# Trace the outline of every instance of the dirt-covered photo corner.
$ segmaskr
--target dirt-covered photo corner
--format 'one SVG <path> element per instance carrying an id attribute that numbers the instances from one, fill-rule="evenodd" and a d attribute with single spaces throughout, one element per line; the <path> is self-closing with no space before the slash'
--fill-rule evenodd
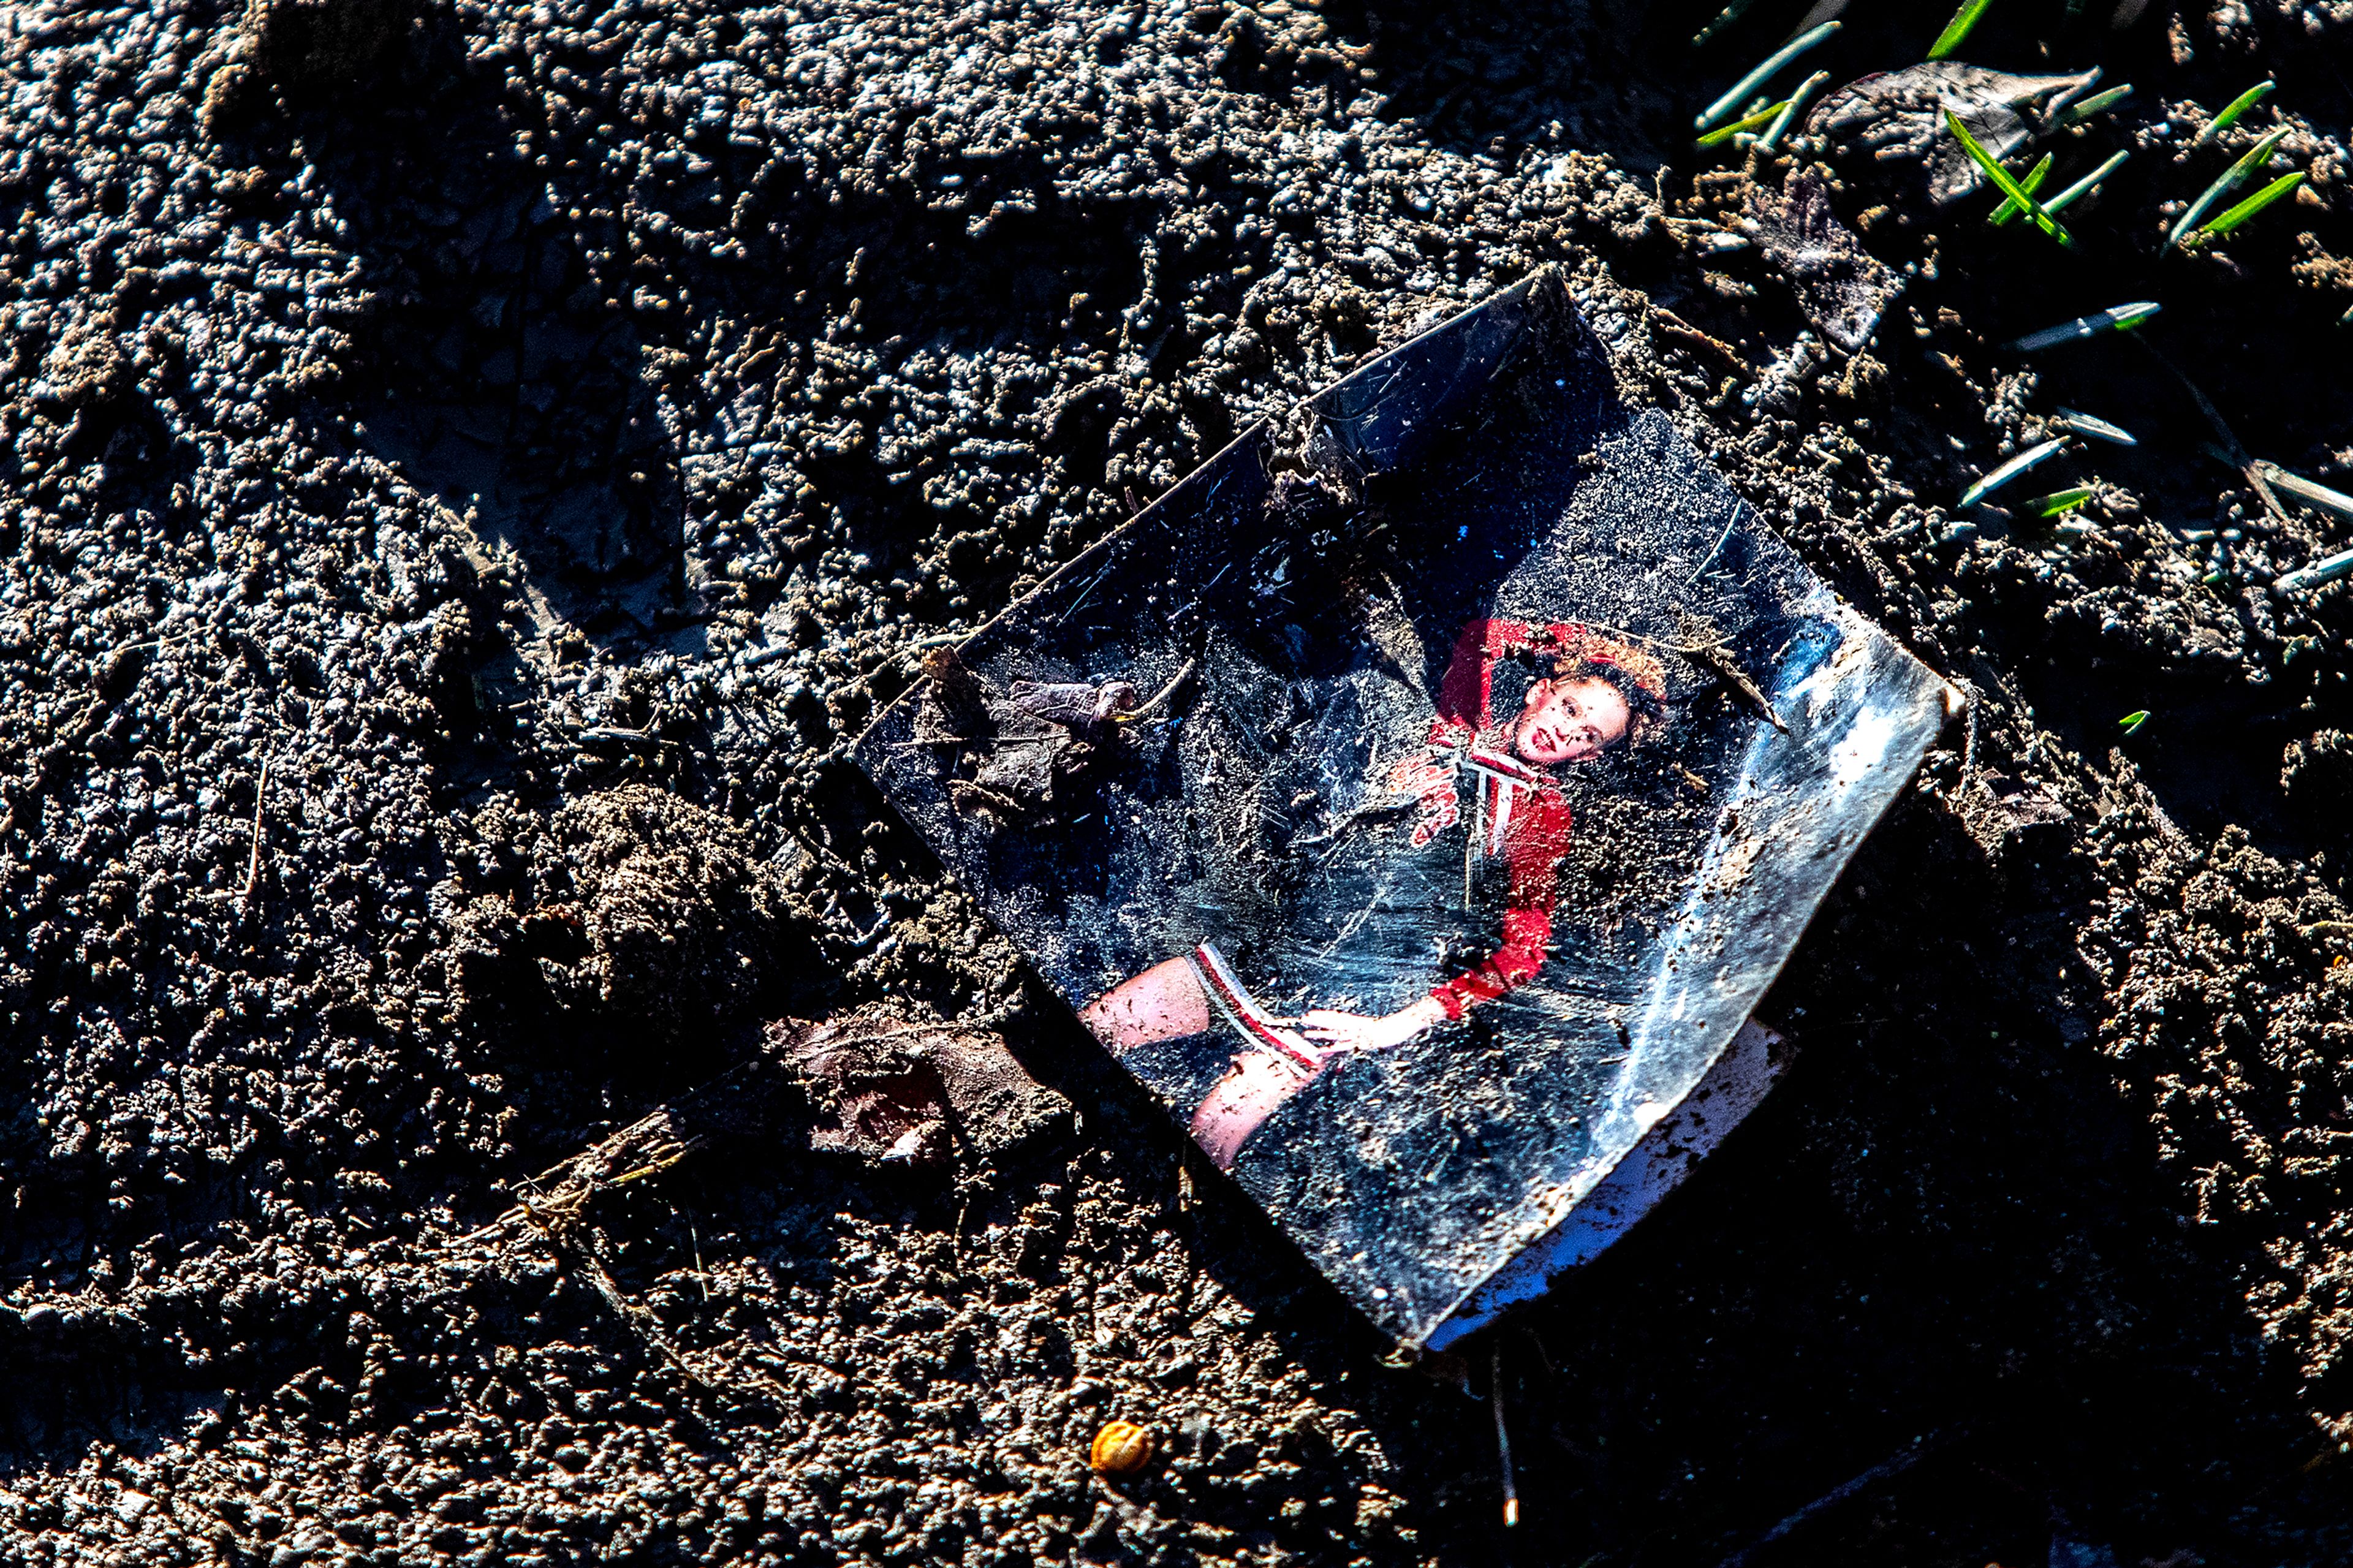
<path id="1" fill-rule="evenodd" d="M 2265 479 L 2353 475 L 2352 7 L 2328 0 L 1990 5 L 1957 59 L 2133 90 L 2088 112 L 2024 104 L 2011 170 L 2052 153 L 2044 197 L 2130 154 L 2062 211 L 1989 223 L 2000 195 L 1905 131 L 1894 94 L 1827 95 L 1926 55 L 1949 6 L 1755 5 L 1662 5 L 835 3 L 33 0 L 0 21 L 0 1561 L 29 1563 L 1439 1563 L 2325 1564 L 2353 1556 L 2353 704 L 2347 587 L 2274 583 L 2346 547 L 2353 521 Z M 1632 401 L 1662 407 L 1820 574 L 1973 700 L 1817 919 L 1763 1011 L 1799 1051 L 1788 1079 L 1678 1195 L 1576 1280 L 1450 1355 L 1403 1364 L 1035 984 L 847 762 L 847 745 L 940 643 L 995 614 L 1248 426 L 1452 310 L 1549 266 L 1567 280 Z M 1694 148 L 1693 118 L 1798 27 L 1838 13 L 1842 29 L 1752 99 L 1825 69 L 1821 114 Z M 2233 158 L 2306 177 L 2266 208 L 2173 241 Z M 1971 482 L 2073 426 L 2066 407 L 2133 431 L 2137 447 L 2081 442 L 1967 512 Z M 2137 330 L 2027 354 L 2020 335 L 2137 300 L 2164 306 Z M 1098 1475 L 1088 1445 L 1115 1417 L 1153 1435 L 1142 1468 Z M 1504 1528 L 1500 1420 L 1523 1508 Z"/>

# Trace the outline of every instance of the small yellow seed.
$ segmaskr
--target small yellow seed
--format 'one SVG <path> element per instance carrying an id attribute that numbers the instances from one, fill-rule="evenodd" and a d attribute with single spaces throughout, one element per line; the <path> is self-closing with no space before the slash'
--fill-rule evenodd
<path id="1" fill-rule="evenodd" d="M 1152 1458 L 1155 1439 L 1150 1430 L 1124 1420 L 1113 1420 L 1104 1425 L 1096 1435 L 1090 1448 L 1089 1464 L 1096 1472 L 1107 1475 L 1130 1475 L 1141 1470 Z"/>

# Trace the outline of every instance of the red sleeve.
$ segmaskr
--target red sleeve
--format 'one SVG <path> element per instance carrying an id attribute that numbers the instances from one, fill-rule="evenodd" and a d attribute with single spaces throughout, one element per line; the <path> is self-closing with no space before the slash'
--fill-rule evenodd
<path id="1" fill-rule="evenodd" d="M 1493 668 L 1497 659 L 1525 643 L 1528 629 L 1524 623 L 1499 619 L 1484 619 L 1469 623 L 1461 634 L 1442 680 L 1429 740 L 1438 745 L 1468 739 L 1485 728 L 1489 721 Z"/>
<path id="2" fill-rule="evenodd" d="M 1571 816 L 1566 800 L 1556 790 L 1536 790 L 1505 828 L 1504 849 L 1510 872 L 1510 886 L 1503 925 L 1503 943 L 1492 956 L 1432 990 L 1450 1019 L 1460 1018 L 1467 1007 L 1496 997 L 1533 978 L 1544 962 L 1552 934 L 1551 916 L 1557 895 L 1557 863 L 1567 848 Z"/>

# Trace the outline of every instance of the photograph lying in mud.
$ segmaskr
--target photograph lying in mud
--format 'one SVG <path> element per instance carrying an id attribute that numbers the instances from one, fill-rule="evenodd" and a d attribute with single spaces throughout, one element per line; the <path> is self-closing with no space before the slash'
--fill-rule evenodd
<path id="1" fill-rule="evenodd" d="M 1943 683 L 1838 604 L 1662 420 L 1626 408 L 1558 283 L 1541 276 L 1366 367 L 1317 399 L 1310 473 L 1267 478 L 1267 442 L 1250 437 L 961 647 L 933 649 L 928 678 L 880 721 L 860 749 L 881 784 L 1097 1037 L 1377 1322 L 1405 1342 L 1427 1343 L 1483 1281 L 1546 1234 L 1698 1084 L 1732 1038 L 1857 840 L 1905 782 L 1947 714 Z"/>
<path id="2" fill-rule="evenodd" d="M 2330 1568 L 2353 1562 L 2353 5 L 23 0 L 0 19 L 0 1552 L 12 1563 L 1201 1564 L 1202 1568 Z M 1447 414 L 1459 444 L 1357 463 L 1354 401 L 1301 414 L 1318 388 L 1549 267 L 1604 345 L 1624 403 L 1673 428 L 1800 561 L 1923 664 L 1969 693 L 1880 817 L 1748 1018 L 1772 1025 L 1786 1061 L 1771 1091 L 1685 1182 L 1597 1256 L 1597 1221 L 1721 1123 L 1728 1062 L 1777 1064 L 1763 1029 L 1744 1026 L 1683 1099 L 1543 1236 L 1398 1357 L 1350 1300 L 1439 1276 L 1366 1251 L 1347 1296 L 1244 1190 L 1268 1163 L 1388 1182 L 1439 1165 L 1378 1237 L 1402 1248 L 1454 1194 L 1466 1220 L 1510 1214 L 1564 1143 L 1533 1122 L 1578 1113 L 1505 1026 L 1603 954 L 1623 910 L 1679 909 L 1737 785 L 1699 752 L 1785 754 L 1806 735 L 1777 625 L 1720 591 L 1778 557 L 1611 478 L 1672 452 L 1664 432 L 1607 416 L 1540 447 L 1525 426 Z M 1392 1002 L 1295 977 L 1316 845 L 1427 738 L 1464 628 L 1579 626 L 1658 659 L 1666 721 L 1654 734 L 1546 771 L 1570 816 L 1543 963 L 1530 981 L 1402 1044 L 1343 1052 L 1220 1172 L 1078 1013 L 1205 942 L 1275 1017 L 1385 1016 L 1506 947 L 1509 854 L 1473 857 L 1501 891 L 1448 929 L 1449 960 Z M 1328 787 L 1295 753 L 1327 651 L 1399 638 L 1414 708 Z M 1513 535 L 1478 538 L 1489 481 L 1520 488 L 1533 533 L 1569 521 L 1564 591 L 1520 594 Z M 1418 851 L 1419 794 L 1341 853 L 1393 849 L 1457 897 L 1474 802 Z M 851 765 L 871 724 L 974 739 L 878 758 L 907 824 Z M 1785 742 L 1704 649 L 1712 635 L 1799 738 Z M 1577 1268 L 1472 1338 L 1443 1341 L 1526 1285 Z M 1496 677 L 1504 742 L 1540 658 Z M 1384 1104 L 1419 1142 L 1344 1142 Z M 1767 968 L 1799 896 L 1765 910 L 1754 972 Z M 1520 1192 L 1462 1186 L 1466 1170 L 1510 1173 Z"/>
<path id="3" fill-rule="evenodd" d="M 1219 1168 L 1230 1170 L 1264 1122 L 1355 1055 L 1403 1046 L 1501 1000 L 1535 978 L 1545 963 L 1573 814 L 1554 771 L 1637 743 L 1666 723 L 1664 672 L 1653 656 L 1573 624 L 1539 626 L 1492 617 L 1470 623 L 1456 642 L 1422 745 L 1410 735 L 1423 693 L 1370 660 L 1306 700 L 1337 721 L 1328 733 L 1343 767 L 1370 744 L 1371 762 L 1359 780 L 1332 780 L 1355 796 L 1324 830 L 1305 832 L 1273 848 L 1276 881 L 1290 894 L 1260 966 L 1286 996 L 1317 1002 L 1297 1016 L 1277 1016 L 1240 978 L 1212 941 L 1134 975 L 1088 1005 L 1081 1016 L 1096 1037 L 1180 1110 L 1190 1107 L 1190 1131 Z M 1500 945 L 1450 974 L 1463 934 L 1501 925 Z M 1525 694 L 1496 720 L 1496 687 L 1516 674 Z"/>

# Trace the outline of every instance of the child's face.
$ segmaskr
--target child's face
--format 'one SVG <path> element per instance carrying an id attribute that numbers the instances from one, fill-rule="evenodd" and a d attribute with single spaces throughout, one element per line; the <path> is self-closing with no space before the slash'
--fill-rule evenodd
<path id="1" fill-rule="evenodd" d="M 1513 748 L 1525 761 L 1545 765 L 1588 760 L 1625 736 L 1631 718 L 1625 698 L 1608 681 L 1589 676 L 1561 679 L 1541 679 L 1529 686 L 1524 708 L 1514 731 Z"/>

